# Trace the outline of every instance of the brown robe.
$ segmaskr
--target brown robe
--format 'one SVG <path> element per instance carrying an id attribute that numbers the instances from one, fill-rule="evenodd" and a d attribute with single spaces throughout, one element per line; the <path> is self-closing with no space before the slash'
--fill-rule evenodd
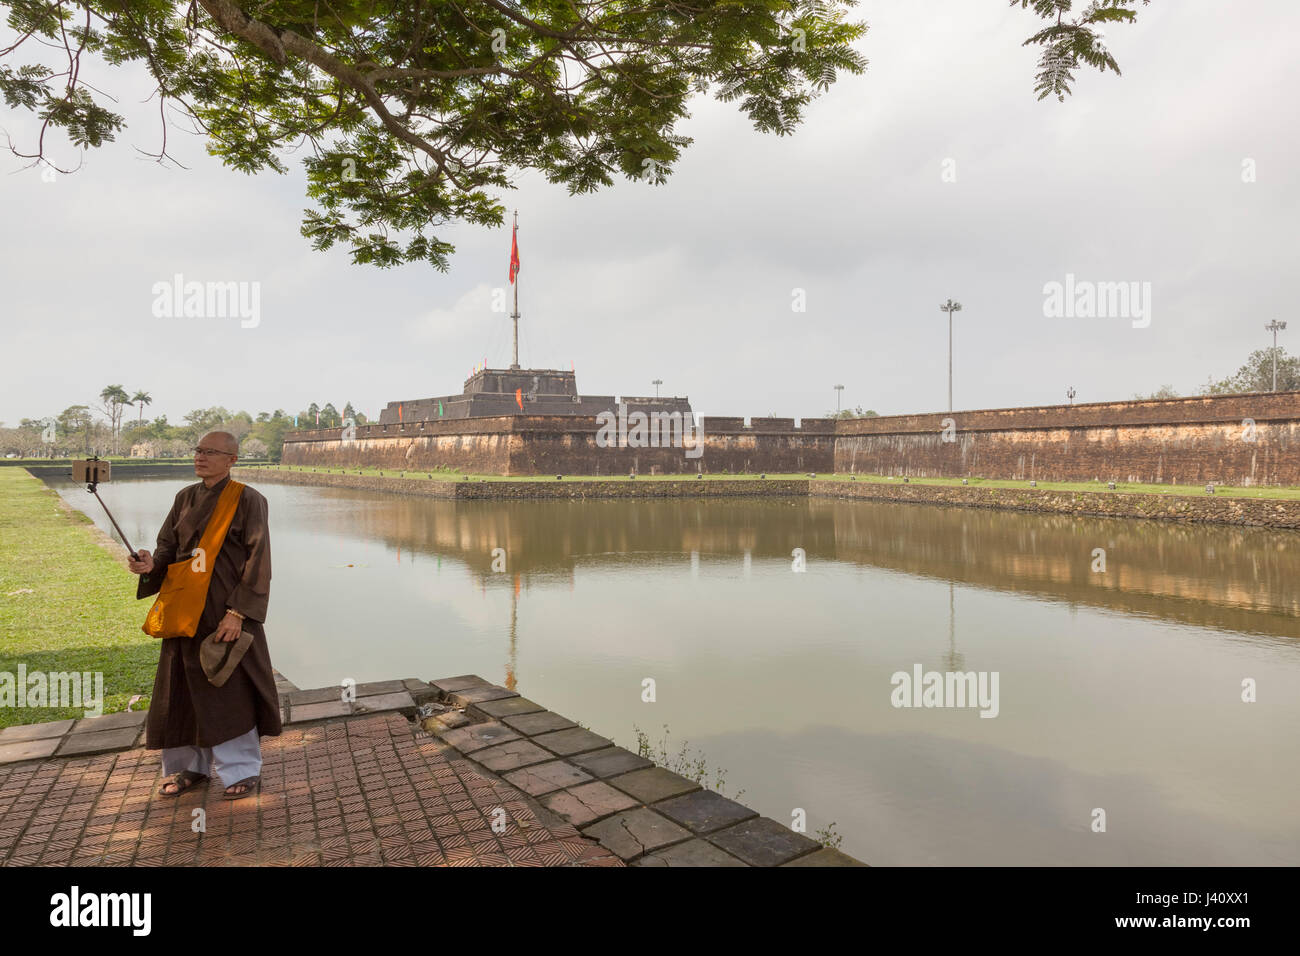
<path id="1" fill-rule="evenodd" d="M 271 572 L 267 503 L 260 493 L 245 485 L 228 532 L 215 561 L 210 586 L 196 637 L 164 638 L 146 725 L 146 748 L 158 749 L 192 745 L 210 747 L 240 736 L 257 726 L 259 736 L 278 736 L 282 729 L 277 690 L 263 627 L 268 603 Z M 188 557 L 197 546 L 222 490 L 230 479 L 228 475 L 209 489 L 201 481 L 181 489 L 158 535 L 153 571 L 139 578 L 137 599 L 159 592 L 169 564 Z M 202 668 L 198 652 L 202 639 L 216 629 L 229 607 L 246 616 L 242 627 L 255 637 L 233 674 L 221 688 L 210 684 Z"/>

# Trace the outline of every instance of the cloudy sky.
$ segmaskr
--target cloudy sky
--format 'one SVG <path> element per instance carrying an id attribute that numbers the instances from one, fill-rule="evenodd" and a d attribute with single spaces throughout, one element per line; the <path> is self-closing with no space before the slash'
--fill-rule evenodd
<path id="1" fill-rule="evenodd" d="M 947 297 L 963 302 L 955 323 L 955 406 L 960 409 L 1063 402 L 1072 384 L 1081 402 L 1122 399 L 1169 384 L 1183 394 L 1236 369 L 1251 350 L 1269 345 L 1265 323 L 1290 318 L 1284 283 L 1294 267 L 1300 186 L 1300 130 L 1287 103 L 1300 81 L 1300 6 L 1286 0 L 1257 0 L 1231 8 L 1210 0 L 1158 0 L 1106 37 L 1125 74 L 1081 72 L 1071 99 L 1036 101 L 1032 89 L 1037 50 L 1020 46 L 1039 21 L 1002 0 L 891 0 L 861 3 L 867 72 L 836 83 L 793 138 L 758 134 L 732 105 L 700 99 L 681 132 L 696 139 L 666 186 L 629 182 L 577 199 L 531 175 L 504 199 L 520 216 L 522 361 L 525 366 L 575 368 L 585 394 L 650 394 L 655 377 L 705 414 L 811 416 L 834 409 L 839 382 L 846 402 L 888 414 L 942 410 L 947 402 Z M 302 172 L 249 178 L 206 156 L 201 140 L 173 130 L 168 147 L 189 169 L 163 169 L 136 154 L 158 144 L 157 114 L 143 76 L 119 73 L 94 79 L 117 95 L 131 125 L 114 145 L 89 153 L 80 172 L 51 181 L 0 156 L 0 262 L 1 422 L 54 414 L 114 383 L 148 392 L 173 423 L 195 407 L 293 411 L 329 401 L 375 415 L 387 401 L 458 392 L 474 363 L 509 364 L 509 318 L 491 310 L 492 290 L 506 286 L 510 231 L 464 227 L 442 234 L 458 246 L 447 274 L 416 265 L 388 271 L 350 265 L 346 251 L 314 252 L 297 231 L 305 202 Z M 261 319 L 254 329 L 236 319 L 155 318 L 153 285 L 180 273 L 188 280 L 259 282 Z M 1128 317 L 1045 316 L 1044 286 L 1069 274 L 1078 281 L 1151 283 L 1150 324 L 1139 329 Z M 26 117 L 0 110 L 0 127 L 21 143 L 33 127 Z M 1300 323 L 1282 341 L 1299 352 Z M 807 311 L 793 311 L 799 289 Z"/>

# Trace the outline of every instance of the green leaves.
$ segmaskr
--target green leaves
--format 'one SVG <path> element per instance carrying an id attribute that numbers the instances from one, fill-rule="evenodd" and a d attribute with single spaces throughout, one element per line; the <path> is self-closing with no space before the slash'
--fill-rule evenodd
<path id="1" fill-rule="evenodd" d="M 1078 18 L 1067 20 L 1065 15 L 1073 9 L 1074 0 L 1011 0 L 1011 6 L 1031 7 L 1043 19 L 1056 20 L 1053 24 L 1029 37 L 1023 46 L 1040 45 L 1044 48 L 1039 60 L 1035 88 L 1039 101 L 1053 94 L 1062 102 L 1071 92 L 1070 84 L 1074 81 L 1074 72 L 1082 63 L 1102 71 L 1108 69 L 1120 74 L 1118 63 L 1106 47 L 1103 33 L 1098 24 L 1113 22 L 1132 22 L 1137 15 L 1132 8 L 1139 0 L 1092 0 Z M 1151 0 L 1140 0 L 1145 6 Z"/>
<path id="2" fill-rule="evenodd" d="M 46 129 L 61 128 L 75 147 L 86 150 L 112 140 L 124 126 L 100 77 L 88 78 L 92 53 L 111 66 L 138 64 L 153 76 L 164 111 L 188 115 L 222 163 L 246 173 L 287 170 L 290 155 L 307 168 L 309 207 L 300 230 L 317 250 L 349 245 L 354 262 L 385 267 L 418 261 L 446 270 L 451 248 L 435 231 L 453 221 L 499 226 L 504 216 L 500 195 L 524 169 L 534 169 L 576 194 L 594 191 L 620 176 L 650 185 L 665 182 L 690 139 L 675 132 L 693 97 L 707 94 L 738 105 L 758 131 L 788 136 L 797 130 L 809 105 L 845 73 L 862 74 L 867 62 L 854 47 L 867 27 L 848 18 L 856 0 L 486 0 L 458 5 L 434 0 L 331 0 L 199 0 L 184 6 L 168 0 L 8 0 L 8 23 L 18 40 L 0 53 L 0 94 L 10 108 L 32 111 L 44 123 L 34 152 L 17 154 L 45 162 Z M 1044 46 L 1036 90 L 1064 99 L 1079 63 L 1118 71 L 1096 25 L 1133 18 L 1134 0 L 1094 0 L 1078 19 L 1066 22 L 1072 0 L 1012 0 L 1054 22 L 1026 42 Z M 30 42 L 37 53 L 53 47 L 67 65 L 4 64 Z M 157 156 L 166 160 L 165 128 Z"/>

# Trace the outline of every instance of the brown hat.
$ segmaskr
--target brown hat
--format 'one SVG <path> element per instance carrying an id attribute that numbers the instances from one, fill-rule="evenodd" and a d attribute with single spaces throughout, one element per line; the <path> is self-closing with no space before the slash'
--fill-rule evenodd
<path id="1" fill-rule="evenodd" d="M 237 640 L 230 642 L 217 642 L 215 631 L 204 639 L 200 647 L 200 663 L 211 684 L 220 688 L 235 670 L 254 638 L 250 632 L 242 630 Z"/>

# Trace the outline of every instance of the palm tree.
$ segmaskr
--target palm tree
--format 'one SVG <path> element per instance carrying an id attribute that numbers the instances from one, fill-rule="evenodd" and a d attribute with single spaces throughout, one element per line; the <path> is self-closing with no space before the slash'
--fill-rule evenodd
<path id="1" fill-rule="evenodd" d="M 144 391 L 138 391 L 131 397 L 131 403 L 136 404 L 139 410 L 138 415 L 138 424 L 142 421 L 143 407 L 152 403 L 151 395 Z"/>
<path id="2" fill-rule="evenodd" d="M 122 407 L 130 402 L 128 394 L 120 384 L 106 386 L 101 392 L 99 396 L 109 416 L 112 431 L 114 455 L 118 452 L 117 439 Z"/>

